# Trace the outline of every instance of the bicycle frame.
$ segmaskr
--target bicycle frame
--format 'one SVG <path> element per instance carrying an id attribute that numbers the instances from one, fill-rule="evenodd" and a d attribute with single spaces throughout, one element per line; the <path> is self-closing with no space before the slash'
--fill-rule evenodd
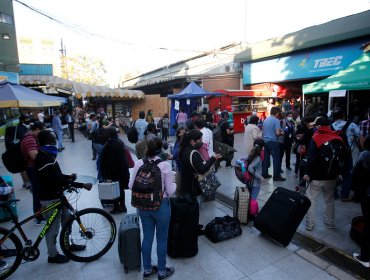
<path id="1" fill-rule="evenodd" d="M 18 230 L 26 246 L 32 246 L 32 248 L 37 248 L 44 237 L 49 230 L 51 225 L 53 224 L 60 211 L 62 211 L 62 206 L 66 206 L 72 213 L 75 217 L 75 211 L 73 207 L 69 203 L 65 196 L 62 196 L 60 200 L 53 203 L 29 217 L 25 219 L 20 222 L 18 221 L 18 217 L 11 212 L 9 205 L 2 206 L 9 211 L 12 220 L 15 225 L 9 230 L 9 233 L 0 240 L 0 245 L 16 230 Z M 22 224 L 23 225 L 35 218 L 47 212 L 52 211 L 50 210 L 54 210 L 52 214 L 41 231 L 36 240 L 32 245 L 32 240 L 28 239 L 28 238 L 22 228 Z"/>

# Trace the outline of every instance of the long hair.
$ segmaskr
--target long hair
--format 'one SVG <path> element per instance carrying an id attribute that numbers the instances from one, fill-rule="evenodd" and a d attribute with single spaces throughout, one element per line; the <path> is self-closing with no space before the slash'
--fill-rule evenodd
<path id="1" fill-rule="evenodd" d="M 259 139 L 258 139 L 254 141 L 254 146 L 250 153 L 248 157 L 248 161 L 249 163 L 253 162 L 253 161 L 257 156 L 261 156 L 261 154 L 264 144 L 263 140 Z"/>
<path id="2" fill-rule="evenodd" d="M 179 155 L 181 159 L 184 150 L 187 146 L 191 145 L 190 142 L 192 140 L 197 141 L 195 140 L 201 139 L 203 134 L 198 130 L 197 129 L 193 129 L 184 134 L 181 140 L 179 150 Z"/>

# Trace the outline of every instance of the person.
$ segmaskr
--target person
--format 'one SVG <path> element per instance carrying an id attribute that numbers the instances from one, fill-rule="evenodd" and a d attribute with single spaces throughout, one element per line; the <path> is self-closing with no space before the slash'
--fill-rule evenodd
<path id="1" fill-rule="evenodd" d="M 295 123 L 293 119 L 293 115 L 291 111 L 287 111 L 285 117 L 283 121 L 282 128 L 284 131 L 283 139 L 284 138 L 283 144 L 283 148 L 281 154 L 281 158 L 282 160 L 285 153 L 285 158 L 286 168 L 287 170 L 291 170 L 290 163 L 291 165 L 291 158 L 292 146 L 294 141 L 295 127 Z"/>
<path id="2" fill-rule="evenodd" d="M 359 126 L 360 131 L 359 140 L 359 146 L 361 152 L 364 148 L 364 142 L 366 138 L 370 135 L 370 108 L 369 106 L 367 113 L 367 119 L 361 122 Z"/>
<path id="3" fill-rule="evenodd" d="M 158 123 L 157 127 L 160 129 L 162 138 L 162 141 L 167 141 L 169 132 L 169 117 L 167 113 L 166 112 Z"/>
<path id="4" fill-rule="evenodd" d="M 278 137 L 284 134 L 283 130 L 281 128 L 280 120 L 278 118 L 281 112 L 280 108 L 276 107 L 272 107 L 270 112 L 270 116 L 266 118 L 263 124 L 263 139 L 265 144 L 264 149 L 265 153 L 262 166 L 262 176 L 265 178 L 271 178 L 272 176 L 268 173 L 268 169 L 270 165 L 270 155 L 273 159 L 273 181 L 283 181 L 287 180 L 280 175 L 281 169 L 281 163 L 280 150 L 279 139 Z"/>
<path id="5" fill-rule="evenodd" d="M 66 115 L 65 118 L 65 122 L 67 123 L 70 136 L 71 142 L 75 142 L 74 131 L 74 126 L 75 120 L 73 116 L 71 111 L 69 110 Z"/>
<path id="6" fill-rule="evenodd" d="M 180 109 L 176 116 L 176 122 L 178 126 L 178 127 L 183 126 L 185 127 L 186 125 L 186 123 L 188 119 L 187 114 L 182 110 L 184 109 L 180 107 Z"/>
<path id="7" fill-rule="evenodd" d="M 338 174 L 328 174 L 327 170 L 322 170 L 322 168 L 318 168 L 320 165 L 320 148 L 326 142 L 334 139 L 343 142 L 342 138 L 334 131 L 329 128 L 330 122 L 327 116 L 323 115 L 316 118 L 313 124 L 316 125 L 317 129 L 310 142 L 308 150 L 306 171 L 303 179 L 311 182 L 306 191 L 306 196 L 311 200 L 311 206 L 306 215 L 306 230 L 311 231 L 315 225 L 315 211 L 318 197 L 321 191 L 323 192 L 325 206 L 323 219 L 325 226 L 329 229 L 334 229 L 334 195 L 336 186 L 336 182 Z"/>
<path id="8" fill-rule="evenodd" d="M 232 148 L 233 148 L 233 129 L 234 128 L 230 127 L 229 118 L 229 113 L 228 111 L 224 111 L 221 115 L 222 119 L 219 123 L 220 128 L 221 132 L 222 143 L 227 145 Z M 226 168 L 230 168 L 232 167 L 231 163 L 232 157 L 228 157 L 224 160 L 226 160 Z"/>
<path id="9" fill-rule="evenodd" d="M 128 212 L 125 203 L 125 189 L 127 189 L 130 177 L 129 168 L 127 160 L 125 156 L 125 146 L 122 140 L 119 139 L 117 131 L 114 127 L 107 127 L 103 132 L 105 133 L 107 141 L 102 151 L 100 165 L 102 178 L 105 180 L 118 181 L 120 188 L 120 197 L 114 204 L 113 210 L 110 212 L 113 214 L 124 212 Z"/>
<path id="10" fill-rule="evenodd" d="M 212 156 L 208 161 L 204 161 L 199 152 L 192 153 L 193 150 L 196 150 L 203 145 L 202 140 L 202 134 L 198 129 L 193 129 L 183 135 L 180 145 L 179 155 L 181 163 L 181 186 L 179 190 L 179 194 L 188 195 L 194 197 L 201 194 L 201 191 L 199 186 L 194 178 L 196 174 L 204 174 L 213 166 L 216 161 L 222 157 L 218 153 L 217 155 L 213 154 Z M 192 154 L 192 159 L 189 158 Z"/>
<path id="11" fill-rule="evenodd" d="M 289 112 L 290 110 L 291 112 L 291 105 L 288 98 L 285 98 L 283 103 L 282 106 L 282 111 L 285 113 Z"/>
<path id="12" fill-rule="evenodd" d="M 254 146 L 254 141 L 260 139 L 262 139 L 262 132 L 257 126 L 259 119 L 256 115 L 251 115 L 250 118 L 249 123 L 245 126 L 244 139 L 244 146 L 246 153 L 246 155 L 250 154 Z"/>
<path id="13" fill-rule="evenodd" d="M 37 116 L 39 121 L 42 122 L 44 122 L 44 116 L 45 118 L 44 112 L 44 111 L 45 110 L 41 109 Z"/>
<path id="14" fill-rule="evenodd" d="M 214 125 L 217 125 L 221 119 L 221 112 L 220 108 L 216 108 L 214 112 L 213 119 Z"/>
<path id="15" fill-rule="evenodd" d="M 138 139 L 139 141 L 144 139 L 144 134 L 147 129 L 148 123 L 149 122 L 145 121 L 145 113 L 144 111 L 140 111 L 139 114 L 139 119 L 134 123 L 134 127 L 135 127 L 138 133 Z"/>
<path id="16" fill-rule="evenodd" d="M 257 108 L 253 108 L 252 113 L 251 111 L 251 115 L 248 116 L 246 121 L 244 123 L 246 127 L 250 122 L 250 118 L 253 116 L 258 116 L 258 110 Z"/>
<path id="17" fill-rule="evenodd" d="M 370 180 L 368 175 L 370 171 L 370 137 L 368 136 L 363 143 L 364 151 L 360 153 L 352 171 L 352 181 L 353 185 L 359 192 L 362 213 L 364 218 L 364 223 L 363 240 L 361 246 L 361 250 L 360 254 L 354 252 L 353 254 L 354 259 L 364 266 L 370 268 Z"/>
<path id="18" fill-rule="evenodd" d="M 273 106 L 274 108 L 274 101 L 271 97 L 269 100 L 268 98 L 268 103 L 266 111 L 266 117 L 269 117 L 271 114 L 271 110 Z"/>
<path id="19" fill-rule="evenodd" d="M 153 110 L 149 109 L 151 110 L 148 110 L 146 117 L 146 121 L 149 125 L 149 123 L 154 123 L 153 112 Z"/>
<path id="20" fill-rule="evenodd" d="M 304 116 L 313 116 L 314 114 L 314 106 L 311 100 L 312 99 L 306 99 L 306 106 L 304 110 Z"/>
<path id="21" fill-rule="evenodd" d="M 194 121 L 199 118 L 200 118 L 200 116 L 198 112 L 197 111 L 193 111 L 191 114 L 191 118 L 187 120 L 186 125 L 186 127 L 189 131 L 195 128 L 194 125 Z"/>
<path id="22" fill-rule="evenodd" d="M 66 175 L 62 173 L 59 165 L 56 159 L 58 152 L 56 136 L 52 131 L 44 130 L 38 134 L 39 150 L 35 159 L 35 165 L 39 179 L 39 187 L 40 201 L 43 208 L 45 208 L 54 203 L 60 200 L 60 195 L 63 190 L 70 185 L 77 188 L 84 188 L 89 190 L 93 187 L 91 183 L 86 184 L 75 182 L 76 174 Z M 58 233 L 60 228 L 60 223 L 65 224 L 68 220 L 70 214 L 68 209 L 62 208 L 62 213 L 58 212 L 55 222 L 49 226 L 49 229 L 45 236 L 48 253 L 48 263 L 64 263 L 70 261 L 67 257 L 59 253 L 56 246 Z M 72 240 L 70 247 L 72 251 L 80 251 L 85 250 L 86 246 L 75 244 Z M 44 213 L 46 219 L 48 220 L 55 214 L 51 211 Z"/>
<path id="23" fill-rule="evenodd" d="M 41 122 L 36 121 L 31 127 L 29 132 L 25 135 L 21 142 L 21 150 L 26 163 L 26 172 L 31 183 L 31 189 L 33 200 L 33 212 L 36 213 L 41 210 L 41 206 L 39 192 L 40 187 L 39 186 L 39 180 L 36 167 L 35 166 L 35 160 L 39 150 L 39 144 L 37 138 L 38 134 L 45 129 L 45 124 Z M 35 221 L 35 225 L 44 225 L 45 221 L 42 216 L 38 216 Z"/>
<path id="24" fill-rule="evenodd" d="M 248 156 L 248 171 L 252 176 L 252 180 L 249 188 L 250 194 L 250 199 L 256 201 L 259 194 L 261 188 L 261 184 L 265 182 L 265 180 L 262 175 L 262 161 L 261 154 L 263 149 L 264 143 L 262 139 L 258 139 L 253 142 L 253 147 L 249 155 Z M 257 215 L 259 213 L 253 213 L 253 216 Z"/>
<path id="25" fill-rule="evenodd" d="M 340 196 L 342 202 L 348 202 L 353 200 L 350 195 L 352 183 L 352 176 L 351 171 L 353 167 L 353 162 L 352 151 L 348 159 L 348 168 L 345 174 L 342 175 L 342 180 Z M 345 126 L 347 122 L 344 119 L 344 112 L 342 108 L 337 107 L 332 110 L 332 117 L 334 121 L 331 126 L 332 129 L 336 131 L 341 131 Z M 360 133 L 360 129 L 357 125 L 352 122 L 351 121 L 349 125 L 346 129 L 345 134 L 345 139 L 347 140 L 348 148 L 353 151 L 354 140 L 359 137 Z"/>
<path id="26" fill-rule="evenodd" d="M 173 182 L 173 177 L 171 168 L 169 163 L 161 160 L 158 164 L 161 173 L 163 196 L 159 209 L 155 210 L 146 210 L 138 209 L 138 213 L 141 219 L 143 230 L 142 253 L 143 265 L 144 269 L 143 278 L 148 279 L 153 274 L 158 272 L 158 279 L 165 279 L 174 274 L 174 267 L 166 267 L 167 243 L 169 225 L 171 214 L 171 210 L 169 197 L 175 192 L 176 186 Z M 160 160 L 158 155 L 162 149 L 162 142 L 160 138 L 156 137 L 148 141 L 148 148 L 146 154 L 146 158 L 150 161 Z M 155 231 L 156 231 L 157 252 L 158 266 L 152 265 L 151 257 L 152 253 L 152 245 Z M 133 168 L 132 177 L 129 184 L 129 188 L 132 189 L 139 168 L 144 164 L 144 160 L 138 160 Z"/>
<path id="27" fill-rule="evenodd" d="M 172 154 L 170 157 L 170 159 L 175 160 L 176 166 L 176 170 L 179 171 L 181 170 L 181 162 L 179 157 L 179 153 L 180 143 L 183 135 L 185 134 L 186 130 L 185 126 L 179 126 L 176 130 L 176 140 L 174 145 Z"/>
<path id="28" fill-rule="evenodd" d="M 206 127 L 205 128 L 205 123 L 203 120 L 199 119 L 196 119 L 194 123 L 195 128 L 199 130 L 202 134 L 202 138 L 203 146 L 207 154 L 207 156 L 205 157 L 203 156 L 204 159 L 208 160 L 213 154 L 213 135 L 211 130 Z"/>
<path id="29" fill-rule="evenodd" d="M 96 160 L 97 155 L 96 146 L 94 145 L 94 141 L 95 135 L 99 128 L 99 124 L 95 114 L 93 113 L 91 113 L 87 122 L 87 126 L 88 136 L 89 138 L 92 142 L 91 146 L 92 148 L 93 156 L 92 160 Z"/>
<path id="30" fill-rule="evenodd" d="M 60 152 L 65 149 L 64 148 L 62 143 L 63 139 L 63 129 L 61 121 L 61 112 L 57 110 L 54 113 L 52 121 L 52 128 L 57 137 L 58 141 L 58 151 Z"/>

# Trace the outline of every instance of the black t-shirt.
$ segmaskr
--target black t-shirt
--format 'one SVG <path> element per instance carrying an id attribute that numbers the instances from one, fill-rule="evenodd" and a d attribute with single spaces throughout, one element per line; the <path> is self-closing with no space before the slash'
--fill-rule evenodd
<path id="1" fill-rule="evenodd" d="M 230 136 L 231 135 L 227 134 L 227 129 L 230 129 L 230 126 L 227 120 L 222 120 L 220 125 L 222 141 L 224 143 L 230 145 Z"/>

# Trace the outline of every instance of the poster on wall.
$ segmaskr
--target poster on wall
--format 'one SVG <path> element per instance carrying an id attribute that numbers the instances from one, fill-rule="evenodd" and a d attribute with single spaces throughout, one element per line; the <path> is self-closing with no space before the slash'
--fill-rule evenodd
<path id="1" fill-rule="evenodd" d="M 180 106 L 180 102 L 177 100 L 175 100 L 174 108 L 175 110 L 179 110 Z"/>

